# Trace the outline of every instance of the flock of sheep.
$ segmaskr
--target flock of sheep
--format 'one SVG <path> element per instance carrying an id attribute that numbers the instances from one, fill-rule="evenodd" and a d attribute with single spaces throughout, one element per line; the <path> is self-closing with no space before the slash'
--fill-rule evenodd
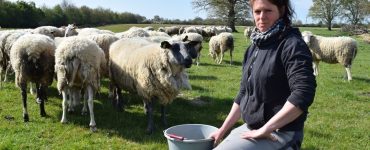
<path id="1" fill-rule="evenodd" d="M 224 52 L 230 51 L 230 64 L 232 64 L 232 54 L 234 47 L 234 39 L 230 29 L 226 27 L 198 27 L 191 26 L 187 27 L 181 26 L 161 27 L 156 31 L 151 27 L 142 28 L 133 27 L 126 31 L 118 33 L 114 33 L 108 30 L 102 30 L 94 28 L 86 28 L 78 29 L 72 24 L 65 27 L 42 26 L 35 29 L 9 30 L 0 31 L 0 83 L 7 80 L 8 73 L 14 71 L 16 84 L 21 90 L 23 105 L 23 118 L 25 122 L 30 121 L 27 109 L 27 83 L 34 84 L 36 97 L 40 107 L 40 116 L 46 116 L 44 104 L 47 99 L 47 89 L 56 78 L 57 88 L 63 97 L 62 107 L 63 111 L 61 122 L 67 123 L 67 112 L 73 112 L 83 96 L 83 105 L 82 114 L 90 113 L 90 121 L 89 125 L 92 131 L 96 131 L 96 123 L 94 117 L 93 101 L 95 93 L 99 91 L 101 77 L 110 78 L 109 96 L 113 101 L 114 106 L 118 109 L 122 109 L 124 103 L 122 94 L 122 90 L 138 95 L 143 99 L 145 111 L 148 119 L 147 133 L 152 133 L 154 129 L 153 116 L 153 102 L 158 101 L 161 105 L 161 115 L 162 121 L 166 126 L 165 110 L 164 106 L 170 103 L 176 98 L 181 88 L 192 89 L 185 69 L 191 67 L 195 58 L 195 64 L 200 65 L 200 53 L 203 39 L 209 38 L 209 54 L 218 64 L 222 63 Z M 319 61 L 331 63 L 339 63 L 346 67 L 348 80 L 352 79 L 350 70 L 357 48 L 356 41 L 347 37 L 323 37 L 314 35 L 310 32 L 303 32 L 302 36 L 313 54 L 315 75 L 318 75 L 317 66 Z M 253 28 L 246 28 L 245 34 L 248 38 Z"/>
<path id="2" fill-rule="evenodd" d="M 152 27 L 144 28 L 133 27 L 126 31 L 118 33 L 114 33 L 108 30 L 102 30 L 94 28 L 88 28 L 78 29 L 72 24 L 65 27 L 42 26 L 35 29 L 7 30 L 0 32 L 0 71 L 1 77 L 7 77 L 9 72 L 14 71 L 16 84 L 21 90 L 23 105 L 23 118 L 25 122 L 29 121 L 29 116 L 27 108 L 27 86 L 30 82 L 34 87 L 37 101 L 40 106 L 40 116 L 46 116 L 44 104 L 47 99 L 47 89 L 56 78 L 58 91 L 62 94 L 63 99 L 62 106 L 63 111 L 61 120 L 62 124 L 68 122 L 66 113 L 74 111 L 76 106 L 80 104 L 83 96 L 83 105 L 82 114 L 90 113 L 90 121 L 89 125 L 92 131 L 96 131 L 96 123 L 94 117 L 93 99 L 95 94 L 99 91 L 101 78 L 105 77 L 110 79 L 109 95 L 112 99 L 116 108 L 122 109 L 123 103 L 122 90 L 138 95 L 143 99 L 145 111 L 148 118 L 147 132 L 151 133 L 154 129 L 153 120 L 153 102 L 158 101 L 162 107 L 162 120 L 165 125 L 166 123 L 164 106 L 172 102 L 178 94 L 181 88 L 192 89 L 185 69 L 191 67 L 195 58 L 198 66 L 202 46 L 203 36 L 199 30 L 186 30 L 181 34 L 169 34 L 165 31 L 154 31 Z M 233 35 L 229 33 L 223 33 L 224 29 L 213 33 L 210 39 L 216 38 L 210 48 L 210 54 L 220 56 L 220 61 L 224 52 L 229 49 L 233 51 Z"/>

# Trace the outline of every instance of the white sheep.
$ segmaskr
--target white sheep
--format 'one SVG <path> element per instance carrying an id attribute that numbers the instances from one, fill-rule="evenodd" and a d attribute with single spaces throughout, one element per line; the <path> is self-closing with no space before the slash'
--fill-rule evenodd
<path id="1" fill-rule="evenodd" d="M 102 49 L 94 42 L 84 37 L 74 36 L 66 38 L 64 41 L 62 41 L 56 50 L 55 59 L 55 71 L 57 74 L 57 86 L 58 90 L 62 93 L 63 97 L 63 104 L 62 102 L 63 112 L 61 122 L 66 124 L 67 120 L 66 115 L 67 111 L 68 103 L 79 100 L 79 94 L 81 89 L 85 96 L 84 106 L 82 110 L 83 114 L 87 112 L 86 105 L 86 100 L 89 108 L 90 120 L 89 125 L 92 131 L 96 131 L 96 125 L 94 117 L 93 104 L 93 97 L 95 93 L 99 90 L 100 86 L 100 75 L 101 69 L 104 69 L 106 62 L 104 53 Z M 67 93 L 72 99 L 73 100 L 67 100 Z M 70 108 L 74 106 L 69 105 Z"/>
<path id="2" fill-rule="evenodd" d="M 149 37 L 149 35 L 148 31 L 143 29 L 143 28 L 136 27 L 132 27 L 128 30 L 123 32 L 116 33 L 115 36 L 116 36 L 120 39 L 125 38 L 143 37 Z"/>
<path id="3" fill-rule="evenodd" d="M 110 77 L 115 86 L 115 96 L 119 109 L 122 105 L 121 100 L 122 98 L 121 89 L 128 91 L 131 93 L 136 93 L 143 98 L 145 110 L 148 120 L 147 132 L 152 133 L 154 127 L 152 115 L 153 111 L 153 103 L 157 100 L 161 105 L 162 111 L 162 121 L 166 126 L 165 111 L 164 106 L 172 102 L 178 94 L 180 89 L 184 82 L 188 82 L 186 77 L 182 74 L 185 68 L 191 67 L 192 63 L 192 59 L 189 55 L 189 53 L 195 53 L 194 42 L 172 42 L 164 41 L 160 43 L 153 43 L 144 39 L 121 39 L 112 44 L 110 48 Z"/>
<path id="4" fill-rule="evenodd" d="M 77 33 L 78 31 L 78 36 L 88 36 L 96 34 L 110 34 L 114 35 L 115 33 L 109 30 L 102 30 L 95 28 L 83 28 L 81 29 L 76 29 Z"/>
<path id="5" fill-rule="evenodd" d="M 21 92 L 23 104 L 23 118 L 25 122 L 29 121 L 27 106 L 27 95 L 26 91 L 27 87 L 27 82 L 32 82 L 36 84 L 37 90 L 37 98 L 40 102 L 40 115 L 45 118 L 46 114 L 44 107 L 44 102 L 47 98 L 47 90 L 48 86 L 52 84 L 54 73 L 54 58 L 55 46 L 53 40 L 49 37 L 44 35 L 38 34 L 27 34 L 19 38 L 13 45 L 10 51 L 10 59 L 12 67 L 15 73 L 15 85 L 21 88 Z"/>
<path id="6" fill-rule="evenodd" d="M 65 36 L 63 32 L 59 28 L 52 26 L 41 26 L 36 28 L 32 31 L 32 32 L 36 34 L 41 34 L 46 35 L 53 39 L 56 37 L 61 37 Z"/>
<path id="7" fill-rule="evenodd" d="M 232 63 L 232 55 L 234 48 L 234 41 L 232 33 L 224 32 L 212 37 L 211 38 L 209 42 L 209 55 L 217 62 L 215 63 L 221 64 L 224 56 L 224 52 L 228 50 L 230 51 L 230 66 Z"/>
<path id="8" fill-rule="evenodd" d="M 313 59 L 313 63 L 314 73 L 317 77 L 318 73 L 318 69 L 319 61 L 321 61 L 332 64 L 337 63 L 339 63 L 344 66 L 347 73 L 348 81 L 352 80 L 352 76 L 350 71 L 352 63 L 356 55 L 357 51 L 357 43 L 353 38 L 347 37 L 325 37 L 312 34 L 313 33 L 309 31 L 305 31 L 301 33 L 304 40 L 310 49 Z"/>
<path id="9" fill-rule="evenodd" d="M 254 27 L 247 26 L 244 31 L 244 36 L 249 39 L 253 31 Z"/>

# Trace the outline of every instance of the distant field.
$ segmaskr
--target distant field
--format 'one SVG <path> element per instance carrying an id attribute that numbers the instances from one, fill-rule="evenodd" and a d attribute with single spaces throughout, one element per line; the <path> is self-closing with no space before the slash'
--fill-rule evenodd
<path id="1" fill-rule="evenodd" d="M 164 128 L 160 121 L 160 108 L 156 104 L 154 120 L 156 129 L 152 135 L 145 135 L 145 129 L 147 124 L 142 102 L 140 98 L 128 93 L 123 93 L 128 103 L 124 112 L 116 112 L 111 105 L 111 101 L 107 97 L 109 79 L 103 79 L 101 91 L 97 96 L 94 103 L 94 109 L 98 132 L 92 134 L 88 127 L 89 117 L 76 114 L 68 115 L 69 124 L 60 124 L 62 109 L 62 98 L 57 91 L 55 82 L 49 90 L 49 99 L 46 105 L 47 118 L 40 118 L 39 113 L 39 108 L 35 101 L 35 97 L 28 93 L 28 103 L 30 122 L 24 123 L 22 117 L 22 105 L 19 87 L 15 88 L 13 76 L 10 82 L 6 82 L 0 90 L 0 149 L 140 149 L 147 150 L 168 149 L 166 139 L 163 135 Z M 331 149 L 335 150 L 342 149 L 359 149 L 370 150 L 370 130 L 370 46 L 359 38 L 354 36 L 358 43 L 358 53 L 352 68 L 353 82 L 346 81 L 344 68 L 338 64 L 320 63 L 320 74 L 317 78 L 317 86 L 315 100 L 309 110 L 309 114 L 304 132 L 304 142 L 301 148 L 308 150 Z M 188 71 L 193 91 L 182 91 L 178 98 L 168 107 L 167 118 L 170 126 L 192 123 L 208 124 L 219 127 L 228 113 L 239 88 L 239 84 L 241 76 L 241 63 L 245 49 L 250 43 L 243 35 L 243 27 L 237 27 L 239 33 L 234 33 L 235 43 L 235 50 L 233 56 L 234 64 L 230 66 L 229 62 L 230 58 L 229 53 L 225 53 L 224 62 L 220 65 L 216 64 L 208 55 L 208 42 L 203 42 L 203 47 L 200 66 L 192 66 Z M 325 28 L 300 28 L 301 31 L 309 30 L 316 34 L 327 36 L 333 36 L 344 35 L 336 29 L 329 31 Z M 126 30 L 132 26 L 144 27 L 149 25 L 121 25 L 102 26 L 97 28 L 120 32 Z M 161 25 L 150 25 L 157 28 Z"/>

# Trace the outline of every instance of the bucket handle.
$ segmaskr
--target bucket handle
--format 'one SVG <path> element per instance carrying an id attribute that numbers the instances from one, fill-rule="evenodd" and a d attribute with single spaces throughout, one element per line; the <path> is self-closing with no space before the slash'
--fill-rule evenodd
<path id="1" fill-rule="evenodd" d="M 169 134 L 164 132 L 166 131 L 163 131 L 165 135 L 166 135 L 171 138 L 175 140 L 182 141 L 186 139 L 185 137 L 174 134 Z"/>

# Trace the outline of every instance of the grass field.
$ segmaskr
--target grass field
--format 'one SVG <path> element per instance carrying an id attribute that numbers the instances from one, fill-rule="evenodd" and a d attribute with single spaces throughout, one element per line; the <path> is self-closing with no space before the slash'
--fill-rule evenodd
<path id="1" fill-rule="evenodd" d="M 28 103 L 30 122 L 24 123 L 22 117 L 22 103 L 19 89 L 15 87 L 13 77 L 10 82 L 5 83 L 0 90 L 0 149 L 142 149 L 148 150 L 167 149 L 167 142 L 162 131 L 166 128 L 161 125 L 159 108 L 156 104 L 154 117 L 155 131 L 152 135 L 145 135 L 145 129 L 147 124 L 141 99 L 128 93 L 123 93 L 129 102 L 124 112 L 118 112 L 113 109 L 107 95 L 108 78 L 101 81 L 103 86 L 94 103 L 94 109 L 98 132 L 91 133 L 88 126 L 90 116 L 82 116 L 78 114 L 68 114 L 69 123 L 65 124 L 60 123 L 62 111 L 62 98 L 59 94 L 54 83 L 49 89 L 49 99 L 45 106 L 48 117 L 42 119 L 39 115 L 39 109 L 34 96 L 28 94 Z M 305 136 L 302 148 L 307 150 L 330 149 L 336 150 L 341 149 L 370 149 L 370 45 L 365 43 L 359 37 L 354 37 L 357 41 L 359 46 L 358 53 L 352 68 L 353 82 L 346 81 L 344 68 L 338 64 L 320 63 L 320 74 L 317 78 L 317 90 L 314 102 L 309 110 L 309 114 L 304 132 Z M 170 126 L 181 124 L 194 123 L 207 124 L 219 127 L 227 115 L 237 93 L 241 76 L 241 61 L 246 47 L 250 44 L 243 35 L 243 27 L 238 27 L 239 33 L 234 33 L 235 40 L 234 65 L 229 65 L 230 56 L 227 52 L 221 65 L 215 64 L 208 55 L 208 43 L 204 41 L 200 66 L 192 66 L 188 71 L 193 91 L 182 91 L 178 98 L 168 107 L 167 118 Z M 330 36 L 343 35 L 336 30 L 330 31 L 324 28 L 301 28 L 301 31 L 309 30 L 318 35 Z M 107 29 L 116 32 L 127 30 L 131 25 L 112 25 L 99 27 L 101 29 Z M 138 26 L 148 26 L 146 25 L 134 25 Z"/>

